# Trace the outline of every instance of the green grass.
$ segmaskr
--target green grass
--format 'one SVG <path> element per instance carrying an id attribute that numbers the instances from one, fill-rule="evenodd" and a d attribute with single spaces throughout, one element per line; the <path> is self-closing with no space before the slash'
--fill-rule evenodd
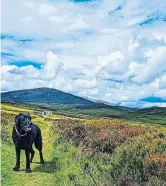
<path id="1" fill-rule="evenodd" d="M 54 111 L 52 116 L 47 116 L 43 117 L 40 112 L 43 108 L 33 105 L 2 104 L 2 145 L 1 143 L 2 178 L 1 185 L 4 186 L 30 186 L 28 185 L 36 186 L 40 185 L 55 186 L 128 186 L 165 186 L 166 180 L 161 172 L 151 175 L 154 170 L 160 171 L 162 161 L 162 167 L 166 166 L 162 157 L 166 152 L 166 127 L 163 125 L 156 125 L 159 121 L 164 124 L 164 117 L 157 115 L 155 117 L 157 122 L 153 126 L 150 121 L 153 119 L 141 118 L 136 122 L 132 119 L 129 125 L 119 120 L 106 120 L 101 118 L 100 113 L 102 117 L 105 110 L 96 111 L 96 118 L 93 108 L 88 115 L 88 110 L 77 111 L 74 107 L 69 115 L 69 108 L 60 106 Z M 13 172 L 13 168 L 15 164 L 15 151 L 11 136 L 12 128 L 14 124 L 13 117 L 20 112 L 29 112 L 32 117 L 32 121 L 41 128 L 43 139 L 43 152 L 46 163 L 43 165 L 38 164 L 39 160 L 39 154 L 35 148 L 35 152 L 34 163 L 31 164 L 32 174 L 25 174 L 25 155 L 23 150 L 21 154 L 21 172 Z M 158 164 L 152 159 L 147 160 L 150 155 L 154 155 Z M 148 119 L 147 124 L 139 120 Z M 147 113 L 143 111 L 142 116 L 146 117 Z M 80 120 L 79 117 L 83 116 L 84 120 Z M 66 110 L 64 116 L 62 110 Z M 119 114 L 115 111 L 114 115 Z M 149 118 L 152 114 L 148 113 Z M 111 154 L 109 144 L 111 147 Z M 166 168 L 163 168 L 164 172 Z"/>
<path id="2" fill-rule="evenodd" d="M 44 119 L 40 114 L 40 109 L 38 109 L 39 115 L 34 114 L 34 108 L 21 106 L 21 107 L 9 104 L 2 104 L 2 131 L 1 131 L 3 135 L 1 152 L 3 153 L 1 158 L 2 162 L 2 176 L 1 185 L 4 186 L 8 185 L 9 186 L 13 186 L 17 185 L 20 186 L 25 185 L 23 186 L 34 185 L 32 186 L 45 185 L 51 186 L 60 185 L 71 185 L 70 181 L 70 177 L 73 173 L 77 172 L 77 163 L 73 158 L 72 160 L 73 153 L 77 152 L 77 150 L 74 146 L 70 145 L 68 147 L 60 144 L 55 147 L 56 141 L 58 137 L 57 135 L 53 135 L 50 129 L 53 121 L 58 118 L 64 118 L 64 116 L 58 115 L 53 115 L 50 117 L 45 116 Z M 21 112 L 28 112 L 31 114 L 33 122 L 38 125 L 41 129 L 43 138 L 43 150 L 44 158 L 46 163 L 43 165 L 38 164 L 39 160 L 39 156 L 38 152 L 35 148 L 35 156 L 33 161 L 38 163 L 32 163 L 31 168 L 33 172 L 32 174 L 25 174 L 25 155 L 23 150 L 21 153 L 21 172 L 15 172 L 12 170 L 15 164 L 15 151 L 13 143 L 11 139 L 12 128 L 14 124 L 13 119 L 15 115 Z M 68 149 L 64 150 L 65 146 Z M 70 159 L 70 165 L 69 162 L 69 157 Z"/>
<path id="3" fill-rule="evenodd" d="M 36 110 L 44 109 L 48 109 L 52 110 L 54 114 L 61 116 L 69 117 L 73 117 L 83 119 L 94 119 L 94 118 L 98 119 L 102 118 L 109 119 L 118 119 L 123 120 L 129 122 L 137 122 L 144 123 L 149 124 L 147 123 L 155 124 L 159 124 L 166 125 L 166 108 L 152 108 L 140 110 L 117 107 L 113 106 L 108 108 L 107 107 L 105 108 L 98 106 L 95 108 L 88 106 L 82 106 L 82 107 L 71 105 L 57 104 L 49 103 L 51 104 L 43 103 L 34 103 L 32 104 L 24 104 L 24 106 L 27 106 L 27 110 L 30 106 L 31 107 Z M 19 107 L 23 105 L 17 103 L 13 103 L 14 106 L 18 106 Z"/>
<path id="4" fill-rule="evenodd" d="M 46 159 L 46 163 L 45 165 L 41 165 L 37 163 L 33 163 L 32 162 L 31 167 L 33 171 L 33 174 L 26 174 L 25 171 L 25 155 L 23 150 L 21 153 L 21 171 L 19 172 L 13 172 L 12 168 L 14 167 L 15 163 L 15 150 L 11 140 L 11 130 L 13 125 L 12 118 L 6 120 L 8 120 L 8 126 L 6 129 L 6 133 L 10 135 L 6 137 L 10 139 L 8 144 L 6 140 L 2 140 L 2 185 L 6 186 L 6 185 L 10 186 L 11 185 L 32 185 L 36 186 L 39 185 L 39 181 L 42 184 L 46 184 L 50 186 L 54 185 L 53 179 L 53 175 L 51 173 L 51 168 L 50 166 L 48 171 L 49 162 L 51 162 L 52 158 L 52 140 L 55 138 L 50 138 L 49 130 L 51 122 L 45 122 L 43 119 L 45 118 L 34 118 L 33 120 L 41 129 L 43 134 L 44 140 L 43 139 L 44 146 L 43 150 L 45 161 Z M 39 162 L 39 155 L 37 150 L 34 151 L 36 151 L 34 159 L 34 162 Z M 5 112 L 2 109 L 2 117 L 4 113 L 8 118 L 9 114 L 9 113 L 5 111 Z"/>

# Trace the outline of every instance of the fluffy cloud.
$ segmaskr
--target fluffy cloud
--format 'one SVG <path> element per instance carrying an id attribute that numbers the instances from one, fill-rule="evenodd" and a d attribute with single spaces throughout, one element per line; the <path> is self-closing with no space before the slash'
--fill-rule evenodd
<path id="1" fill-rule="evenodd" d="M 163 89 L 166 88 L 166 75 L 163 75 L 159 80 L 159 88 Z"/>
<path id="2" fill-rule="evenodd" d="M 47 59 L 45 64 L 42 70 L 41 69 L 41 74 L 44 75 L 44 79 L 51 79 L 56 78 L 56 77 L 62 68 L 63 66 L 63 64 L 60 59 L 59 56 L 58 56 L 51 52 L 48 52 L 46 58 Z"/>
<path id="3" fill-rule="evenodd" d="M 92 89 L 96 87 L 97 86 L 97 82 L 96 79 L 88 80 L 78 79 L 80 80 L 75 80 L 75 84 L 77 88 L 90 89 Z"/>
<path id="4" fill-rule="evenodd" d="M 38 11 L 40 11 L 38 12 L 44 16 L 50 15 L 53 14 L 53 13 L 58 11 L 55 6 L 53 6 L 50 4 L 41 4 L 39 7 Z"/>
<path id="5" fill-rule="evenodd" d="M 158 47 L 153 50 L 148 51 L 146 54 L 147 58 L 148 58 L 146 63 L 143 65 L 138 65 L 138 69 L 136 70 L 140 69 L 139 70 L 136 75 L 133 79 L 136 82 L 142 83 L 146 82 L 145 83 L 153 81 L 153 80 L 162 74 L 165 73 L 166 69 L 165 60 L 166 62 L 166 57 L 165 55 L 166 51 L 166 47 Z"/>
<path id="6" fill-rule="evenodd" d="M 2 75 L 2 91 L 45 86 L 56 88 L 82 96 L 98 99 L 125 106 L 140 107 L 159 105 L 163 106 L 165 103 L 153 103 L 140 101 L 149 97 L 157 97 L 165 99 L 166 85 L 166 67 L 165 63 L 166 59 L 165 55 L 166 51 L 166 30 L 165 13 L 166 5 L 164 0 L 154 0 L 145 2 L 138 0 L 128 0 L 124 2 L 123 0 L 116 0 L 90 1 L 78 3 L 71 1 L 59 0 L 55 2 L 48 0 L 35 1 L 23 0 L 11 1 L 7 0 L 2 3 L 2 67 L 1 71 Z"/>
<path id="7" fill-rule="evenodd" d="M 46 60 L 45 63 L 41 69 L 38 69 L 31 65 L 29 66 L 24 66 L 20 67 L 20 68 L 14 65 L 2 65 L 1 68 L 1 73 L 2 79 L 3 81 L 7 80 L 11 83 L 8 84 L 13 84 L 18 85 L 18 80 L 20 84 L 19 90 L 20 89 L 26 87 L 34 87 L 38 86 L 38 87 L 47 85 L 48 81 L 55 79 L 62 69 L 63 65 L 63 64 L 58 55 L 57 55 L 52 52 L 48 52 L 46 56 Z M 28 81 L 28 85 L 21 87 L 25 82 L 27 83 Z M 17 86 L 13 89 L 18 89 L 18 86 Z"/>

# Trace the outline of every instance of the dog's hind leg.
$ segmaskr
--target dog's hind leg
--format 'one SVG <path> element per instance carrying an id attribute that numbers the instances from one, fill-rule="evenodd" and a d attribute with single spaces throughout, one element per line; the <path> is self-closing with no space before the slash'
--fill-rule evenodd
<path id="1" fill-rule="evenodd" d="M 31 156 L 30 158 L 30 162 L 31 164 L 35 153 L 35 151 L 33 149 L 33 147 L 31 145 L 30 152 Z"/>
<path id="2" fill-rule="evenodd" d="M 39 150 L 40 160 L 40 164 L 44 164 L 45 163 L 43 158 L 42 147 L 42 138 L 40 135 L 39 137 L 35 142 L 35 147 Z"/>
<path id="3" fill-rule="evenodd" d="M 39 150 L 40 160 L 40 164 L 44 164 L 46 162 L 44 162 L 42 150 Z"/>

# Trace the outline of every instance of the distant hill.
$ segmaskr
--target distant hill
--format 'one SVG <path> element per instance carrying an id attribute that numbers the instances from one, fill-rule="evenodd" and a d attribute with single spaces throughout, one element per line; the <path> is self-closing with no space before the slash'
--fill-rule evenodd
<path id="1" fill-rule="evenodd" d="M 122 106 L 118 106 L 109 104 L 102 102 L 104 103 L 97 101 L 99 102 L 94 102 L 94 103 L 89 105 L 85 105 L 75 106 L 75 108 L 79 109 L 83 109 L 81 110 L 86 109 L 109 109 L 124 111 L 135 111 L 139 109 L 126 107 Z"/>
<path id="2" fill-rule="evenodd" d="M 93 103 L 93 102 L 84 98 L 79 97 L 56 89 L 50 88 L 37 88 L 33 89 L 29 89 L 6 92 L 1 93 L 1 97 L 2 101 L 6 101 L 20 103 L 48 103 L 61 104 L 80 105 L 89 105 Z"/>
<path id="3" fill-rule="evenodd" d="M 162 107 L 152 106 L 154 107 L 140 109 L 139 112 L 140 113 L 147 113 L 153 115 L 157 115 L 155 114 L 159 115 L 163 115 L 166 116 L 166 107 Z"/>
<path id="4" fill-rule="evenodd" d="M 8 92 L 4 92 L 1 94 L 1 98 L 3 102 L 8 102 L 21 103 L 34 104 L 42 106 L 48 106 L 52 109 L 55 105 L 57 109 L 57 104 L 68 105 L 69 105 L 77 109 L 88 109 L 86 110 L 93 109 L 110 109 L 124 111 L 124 110 L 129 111 L 137 110 L 136 109 L 125 107 L 120 106 L 112 105 L 110 103 L 102 101 L 90 100 L 88 98 L 84 98 L 73 95 L 56 89 L 50 88 L 37 88 L 33 89 L 28 89 L 13 91 Z"/>
<path id="5" fill-rule="evenodd" d="M 50 109 L 54 111 L 58 114 L 67 116 L 83 118 L 103 118 L 122 119 L 126 121 L 135 121 L 149 123 L 161 124 L 166 125 L 166 107 L 155 107 L 140 109 L 131 108 L 119 106 L 116 106 L 102 102 L 89 100 L 85 98 L 79 97 L 56 89 L 48 88 L 34 88 L 36 89 L 16 90 L 18 91 L 2 92 L 1 97 L 2 102 L 25 105 L 32 105 L 37 108 L 46 109 Z"/>

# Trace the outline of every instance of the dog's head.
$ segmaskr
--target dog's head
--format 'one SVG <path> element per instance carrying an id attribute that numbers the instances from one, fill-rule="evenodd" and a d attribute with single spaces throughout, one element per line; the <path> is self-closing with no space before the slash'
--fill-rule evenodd
<path id="1" fill-rule="evenodd" d="M 27 132 L 31 130 L 31 124 L 32 126 L 31 117 L 29 113 L 25 114 L 23 113 L 21 113 L 17 115 L 14 120 L 17 127 L 21 129 L 22 131 L 26 131 Z"/>

